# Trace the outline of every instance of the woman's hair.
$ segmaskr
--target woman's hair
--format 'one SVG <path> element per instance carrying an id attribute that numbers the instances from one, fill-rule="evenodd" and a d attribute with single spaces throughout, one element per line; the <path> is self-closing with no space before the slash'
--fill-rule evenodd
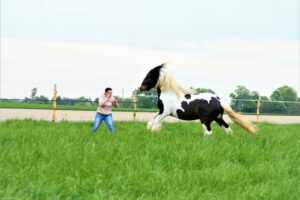
<path id="1" fill-rule="evenodd" d="M 108 87 L 105 89 L 105 93 L 109 91 L 112 91 L 112 88 Z"/>

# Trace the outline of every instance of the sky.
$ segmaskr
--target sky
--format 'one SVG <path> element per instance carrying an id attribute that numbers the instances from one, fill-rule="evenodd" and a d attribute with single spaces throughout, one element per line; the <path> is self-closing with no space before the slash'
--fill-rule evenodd
<path id="1" fill-rule="evenodd" d="M 188 0 L 184 1 L 170 0 L 159 1 L 125 0 L 1 0 L 1 98 L 19 98 L 30 97 L 31 89 L 35 87 L 38 89 L 37 95 L 44 95 L 50 98 L 53 94 L 53 85 L 57 83 L 58 95 L 64 97 L 89 97 L 93 99 L 101 95 L 106 87 L 112 87 L 114 95 L 130 97 L 134 89 L 139 87 L 144 77 L 149 70 L 162 63 L 167 63 L 168 68 L 181 84 L 187 87 L 197 87 L 210 88 L 223 98 L 227 98 L 237 85 L 244 85 L 252 91 L 258 91 L 261 95 L 268 96 L 277 88 L 285 84 L 296 89 L 298 93 L 300 89 L 299 32 L 300 6 L 298 0 L 226 0 Z"/>

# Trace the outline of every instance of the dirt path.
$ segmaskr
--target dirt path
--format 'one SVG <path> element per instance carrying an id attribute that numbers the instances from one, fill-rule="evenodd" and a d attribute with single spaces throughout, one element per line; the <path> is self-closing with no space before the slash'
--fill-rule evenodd
<path id="1" fill-rule="evenodd" d="M 32 109 L 10 109 L 0 108 L 0 120 L 13 119 L 23 119 L 28 118 L 40 120 L 52 120 L 52 110 Z M 57 110 L 57 121 L 63 120 L 74 121 L 94 121 L 95 111 L 85 111 L 63 110 Z M 259 117 L 259 121 L 269 122 L 276 123 L 300 123 L 300 116 L 273 116 L 263 115 Z M 133 112 L 113 112 L 113 117 L 115 121 L 133 121 Z M 142 112 L 138 112 L 136 118 L 137 121 L 148 121 L 156 114 L 154 113 Z M 244 117 L 251 121 L 257 121 L 256 115 L 244 115 Z M 182 121 L 172 117 L 168 117 L 164 120 L 167 122 L 173 122 Z M 230 122 L 229 118 L 225 114 L 225 120 Z"/>

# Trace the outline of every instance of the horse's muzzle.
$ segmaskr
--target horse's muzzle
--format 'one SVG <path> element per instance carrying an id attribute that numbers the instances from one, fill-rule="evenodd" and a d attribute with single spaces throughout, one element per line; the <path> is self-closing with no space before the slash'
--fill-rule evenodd
<path id="1" fill-rule="evenodd" d="M 140 91 L 144 91 L 148 88 L 144 85 L 141 85 L 140 87 Z"/>

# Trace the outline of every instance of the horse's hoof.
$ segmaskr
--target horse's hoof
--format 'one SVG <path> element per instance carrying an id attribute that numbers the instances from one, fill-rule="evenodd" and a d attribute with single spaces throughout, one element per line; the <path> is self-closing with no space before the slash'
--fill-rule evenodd
<path id="1" fill-rule="evenodd" d="M 161 128 L 161 125 L 153 125 L 151 131 L 154 132 L 159 132 Z"/>
<path id="2" fill-rule="evenodd" d="M 229 127 L 227 128 L 223 127 L 226 134 L 231 135 L 233 134 L 233 132 L 231 128 Z"/>
<path id="3" fill-rule="evenodd" d="M 147 123 L 147 129 L 150 130 L 152 129 L 153 123 L 154 122 L 150 121 Z"/>
<path id="4" fill-rule="evenodd" d="M 212 135 L 212 131 L 204 131 L 204 135 L 208 135 L 206 136 Z"/>

